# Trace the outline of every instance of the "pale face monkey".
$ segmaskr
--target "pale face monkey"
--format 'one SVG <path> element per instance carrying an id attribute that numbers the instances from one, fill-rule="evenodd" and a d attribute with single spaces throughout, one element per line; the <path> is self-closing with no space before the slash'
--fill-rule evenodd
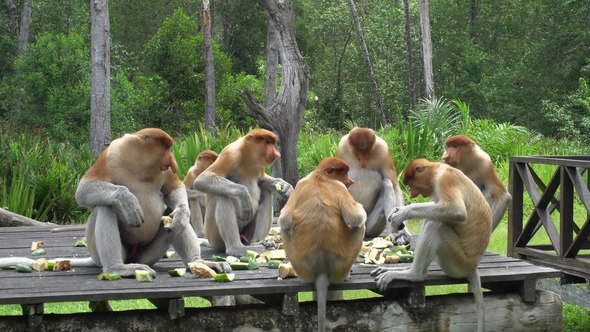
<path id="1" fill-rule="evenodd" d="M 376 277 L 378 288 L 383 292 L 392 280 L 406 280 L 418 283 L 426 278 L 429 265 L 435 259 L 446 274 L 454 278 L 466 278 L 472 287 L 476 302 L 478 317 L 478 331 L 484 331 L 485 323 L 481 285 L 477 267 L 484 254 L 490 239 L 492 224 L 490 209 L 478 187 L 460 170 L 441 163 L 430 162 L 424 159 L 418 159 L 411 162 L 405 169 L 403 183 L 410 187 L 412 199 L 419 195 L 430 198 L 430 203 L 416 203 L 395 209 L 387 218 L 395 226 L 408 219 L 424 219 L 415 251 L 414 261 L 409 268 L 378 268 L 370 273 Z"/>
<path id="2" fill-rule="evenodd" d="M 459 169 L 469 177 L 480 189 L 490 206 L 492 213 L 492 230 L 493 232 L 501 221 L 511 201 L 511 196 L 498 175 L 488 154 L 484 151 L 470 138 L 464 135 L 457 135 L 448 138 L 445 143 L 445 152 L 442 158 L 442 162 Z"/>
<path id="3" fill-rule="evenodd" d="M 79 204 L 92 209 L 86 228 L 87 246 L 93 261 L 105 271 L 117 273 L 123 276 L 133 276 L 135 270 L 145 270 L 155 274 L 151 266 L 157 262 L 172 245 L 186 264 L 193 262 L 202 262 L 219 272 L 232 271 L 228 264 L 221 264 L 202 260 L 197 236 L 189 223 L 189 209 L 185 187 L 176 174 L 177 164 L 170 150 L 173 143 L 172 138 L 162 130 L 148 127 L 133 134 L 128 134 L 112 142 L 85 174 L 78 185 L 75 198 Z M 172 226 L 168 229 L 164 229 L 161 220 L 166 205 L 172 209 Z"/>
<path id="4" fill-rule="evenodd" d="M 270 229 L 272 221 L 272 194 L 277 193 L 288 199 L 293 189 L 292 186 L 282 179 L 271 177 L 265 174 L 265 168 L 271 165 L 281 155 L 276 149 L 277 137 L 274 133 L 263 129 L 254 129 L 244 136 L 224 148 L 215 162 L 196 178 L 193 184 L 193 188 L 205 193 L 207 197 L 207 205 L 205 217 L 205 232 L 211 246 L 217 251 L 225 251 L 228 255 L 241 256 L 245 254 L 248 249 L 259 251 L 265 250 L 264 246 L 256 245 L 247 246 L 242 243 L 242 239 L 251 244 L 264 240 Z"/>
<path id="5" fill-rule="evenodd" d="M 387 233 L 393 242 L 399 245 L 409 244 L 411 240 L 411 234 L 406 228 L 404 223 L 400 224 L 398 229 L 387 223 L 387 217 L 393 209 L 404 205 L 403 195 L 398 180 L 397 174 L 387 143 L 376 135 L 374 131 L 368 128 L 353 128 L 348 135 L 343 136 L 339 144 L 336 156 L 346 162 L 351 168 L 349 175 L 356 183 L 349 187 L 349 191 L 356 201 L 362 204 L 367 214 L 366 229 L 366 236 L 375 237 L 380 235 L 388 225 Z"/>
<path id="6" fill-rule="evenodd" d="M 322 160 L 316 169 L 306 177 L 299 181 L 293 193 L 282 210 L 279 219 L 283 241 L 288 258 L 300 278 L 307 283 L 315 283 L 318 307 L 318 331 L 325 331 L 326 302 L 329 284 L 339 284 L 349 277 L 350 269 L 358 257 L 364 236 L 366 213 L 361 204 L 355 201 L 346 188 L 355 182 L 348 177 L 349 166 L 343 161 L 333 157 Z"/>
<path id="7" fill-rule="evenodd" d="M 218 155 L 217 153 L 211 150 L 205 150 L 200 153 L 196 159 L 194 165 L 189 170 L 183 181 L 186 188 L 189 202 L 190 213 L 190 222 L 198 237 L 205 238 L 204 225 L 203 219 L 205 215 L 206 207 L 206 198 L 204 193 L 193 189 L 193 183 L 196 178 L 217 159 Z"/>

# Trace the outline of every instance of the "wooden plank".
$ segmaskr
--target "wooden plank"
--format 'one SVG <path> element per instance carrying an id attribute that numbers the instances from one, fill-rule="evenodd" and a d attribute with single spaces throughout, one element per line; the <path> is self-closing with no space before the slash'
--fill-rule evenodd
<path id="1" fill-rule="evenodd" d="M 508 232 L 507 251 L 507 255 L 514 258 L 516 254 L 512 251 L 519 237 L 521 236 L 523 228 L 523 202 L 524 186 L 519 172 L 517 163 L 516 163 L 511 156 L 509 166 L 509 191 L 512 197 L 511 204 L 508 205 Z"/>

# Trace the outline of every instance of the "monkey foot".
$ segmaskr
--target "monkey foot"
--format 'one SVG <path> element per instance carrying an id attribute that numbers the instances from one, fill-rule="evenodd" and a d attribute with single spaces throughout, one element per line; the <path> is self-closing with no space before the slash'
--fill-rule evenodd
<path id="1" fill-rule="evenodd" d="M 200 263 L 204 264 L 218 273 L 227 273 L 232 271 L 232 269 L 228 263 L 224 262 L 216 262 L 203 260 L 199 260 L 198 263 Z"/>
<path id="2" fill-rule="evenodd" d="M 114 273 L 118 274 L 123 277 L 134 277 L 136 270 L 148 271 L 155 279 L 157 273 L 151 268 L 147 265 L 143 264 L 121 264 L 113 267 L 103 267 L 103 272 L 107 272 Z"/>

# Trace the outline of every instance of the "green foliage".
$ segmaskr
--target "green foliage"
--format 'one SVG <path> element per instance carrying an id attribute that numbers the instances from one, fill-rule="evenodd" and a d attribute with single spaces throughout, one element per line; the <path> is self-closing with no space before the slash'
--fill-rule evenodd
<path id="1" fill-rule="evenodd" d="M 5 89 L 5 97 L 12 101 L 17 125 L 32 128 L 37 128 L 57 139 L 66 139 L 77 143 L 83 137 L 88 137 L 90 90 L 90 75 L 89 44 L 80 33 L 72 31 L 69 35 L 46 33 L 37 37 L 36 43 L 28 45 L 27 53 L 16 61 L 16 69 L 23 74 L 20 79 L 15 78 L 11 81 L 5 81 L 4 84 L 14 84 L 12 89 Z"/>
<path id="2" fill-rule="evenodd" d="M 170 17 L 166 18 L 158 31 L 145 46 L 145 55 L 148 64 L 155 74 L 162 78 L 166 83 L 166 94 L 161 101 L 167 103 L 159 105 L 159 111 L 166 110 L 164 114 L 159 117 L 160 126 L 165 130 L 180 134 L 198 127 L 198 121 L 204 119 L 205 98 L 204 93 L 205 86 L 204 65 L 204 44 L 202 32 L 197 27 L 196 23 L 179 8 Z M 212 41 L 214 61 L 216 90 L 222 90 L 229 78 L 231 67 L 231 62 L 225 53 L 219 51 L 217 44 Z"/>

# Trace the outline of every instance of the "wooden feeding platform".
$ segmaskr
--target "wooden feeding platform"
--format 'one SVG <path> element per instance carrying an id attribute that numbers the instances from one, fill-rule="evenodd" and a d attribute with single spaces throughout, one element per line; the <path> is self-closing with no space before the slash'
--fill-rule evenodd
<path id="1" fill-rule="evenodd" d="M 258 270 L 235 270 L 235 281 L 222 283 L 209 279 L 197 279 L 189 271 L 185 277 L 169 277 L 168 270 L 184 266 L 177 254 L 170 259 L 164 258 L 154 266 L 158 276 L 151 282 L 139 282 L 132 278 L 113 281 L 98 281 L 97 276 L 101 271 L 99 267 L 77 268 L 63 272 L 43 272 L 21 273 L 14 270 L 0 270 L 0 304 L 20 304 L 23 309 L 23 316 L 0 316 L 0 331 L 55 330 L 74 330 L 97 331 L 103 330 L 160 331 L 172 328 L 178 331 L 228 331 L 250 326 L 254 331 L 311 331 L 317 328 L 316 302 L 298 302 L 298 293 L 314 291 L 313 285 L 303 283 L 297 278 L 277 280 L 278 271 L 261 264 Z M 466 279 L 453 279 L 445 275 L 435 262 L 429 268 L 428 279 L 420 283 L 393 281 L 383 296 L 368 299 L 335 301 L 328 304 L 328 326 L 343 331 L 378 331 L 397 328 L 401 330 L 426 331 L 453 330 L 452 326 L 476 326 L 474 297 L 469 293 L 432 296 L 425 296 L 425 286 L 432 286 L 467 283 Z M 538 279 L 560 277 L 560 271 L 551 268 L 536 266 L 523 260 L 487 252 L 479 267 L 482 284 L 489 292 L 485 292 L 486 323 L 488 330 L 497 330 L 501 327 L 511 326 L 511 331 L 562 331 L 562 300 L 554 293 L 535 290 Z M 85 235 L 81 230 L 51 232 L 52 227 L 0 227 L 0 257 L 19 256 L 50 259 L 55 258 L 88 257 L 86 247 L 75 247 L 74 243 Z M 43 303 L 59 302 L 123 300 L 148 298 L 159 310 L 140 310 L 67 314 L 43 314 Z M 261 304 L 227 307 L 197 308 L 184 308 L 184 298 L 241 295 L 249 294 L 265 303 Z M 371 268 L 361 268 L 355 263 L 351 278 L 339 285 L 330 286 L 330 290 L 367 290 L 378 292 Z M 44 241 L 45 256 L 31 256 L 30 246 L 33 241 Z M 202 257 L 209 260 L 214 253 L 209 247 L 202 246 Z"/>

